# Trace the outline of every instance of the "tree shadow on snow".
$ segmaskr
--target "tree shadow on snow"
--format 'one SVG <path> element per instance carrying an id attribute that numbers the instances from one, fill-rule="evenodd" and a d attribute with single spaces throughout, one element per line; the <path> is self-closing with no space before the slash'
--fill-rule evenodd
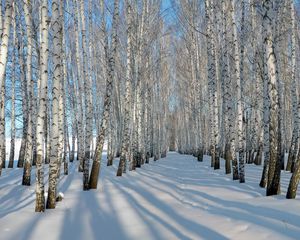
<path id="1" fill-rule="evenodd" d="M 275 209 L 253 205 L 245 202 L 231 201 L 218 198 L 200 191 L 196 191 L 190 189 L 186 191 L 189 192 L 189 196 L 192 200 L 192 196 L 199 196 L 203 199 L 216 203 L 216 205 L 211 204 L 207 203 L 205 208 L 198 206 L 197 207 L 202 209 L 212 214 L 223 216 L 236 220 L 239 220 L 261 226 L 284 235 L 291 236 L 297 239 L 300 233 L 299 229 L 297 230 L 289 228 L 287 230 L 286 223 L 299 228 L 300 216 L 290 213 Z M 198 197 L 193 201 L 201 201 Z M 273 222 L 278 220 L 277 224 Z"/>
<path id="2" fill-rule="evenodd" d="M 75 208 L 69 209 L 67 210 L 62 224 L 60 238 L 58 238 L 62 240 L 67 239 L 77 240 L 86 239 L 104 240 L 109 239 L 120 239 L 129 240 L 121 224 L 116 216 L 118 215 L 114 211 L 113 205 L 108 200 L 109 206 L 110 214 L 108 214 L 103 210 L 101 206 L 101 202 L 96 197 L 97 191 L 89 191 L 87 192 L 80 192 L 76 198 L 77 203 Z"/>
<path id="3" fill-rule="evenodd" d="M 229 239 L 213 230 L 195 222 L 181 215 L 175 210 L 167 204 L 162 201 L 156 197 L 150 192 L 142 188 L 138 188 L 138 191 L 133 191 L 137 194 L 145 199 L 164 215 L 168 216 L 170 218 L 175 221 L 176 225 L 179 225 L 189 232 L 191 232 L 199 237 L 199 238 L 224 240 Z M 135 209 L 137 209 L 142 214 L 148 217 L 151 217 L 155 222 L 159 222 L 162 226 L 177 236 L 178 239 L 192 239 L 181 232 L 173 226 L 168 222 L 160 217 L 160 216 L 149 211 L 146 206 L 142 206 L 136 198 L 122 187 L 117 184 L 115 186 L 123 193 L 126 199 L 129 199 L 129 201 Z M 126 184 L 122 183 L 132 190 L 136 190 L 136 186 L 132 183 L 126 182 Z M 164 239 L 164 236 L 156 238 L 159 239 Z M 144 187 L 148 187 L 145 184 Z M 151 224 L 149 221 L 149 225 Z M 156 230 L 152 230 L 152 232 Z"/>

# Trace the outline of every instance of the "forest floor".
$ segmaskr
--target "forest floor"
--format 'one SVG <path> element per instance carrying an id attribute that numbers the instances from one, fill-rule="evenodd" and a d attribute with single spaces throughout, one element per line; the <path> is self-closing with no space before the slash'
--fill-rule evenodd
<path id="1" fill-rule="evenodd" d="M 64 193 L 64 200 L 58 203 L 56 209 L 40 213 L 34 213 L 35 199 L 34 168 L 32 172 L 32 186 L 28 187 L 21 186 L 22 169 L 3 169 L 3 174 L 0 178 L 0 240 L 7 240 L 42 240 L 55 239 L 85 240 L 100 239 L 108 240 L 143 239 L 165 239 L 169 240 L 178 239 L 256 239 L 299 239 L 300 233 L 300 198 L 293 200 L 284 199 L 290 177 L 290 173 L 283 172 L 281 181 L 282 195 L 271 197 L 265 197 L 265 189 L 261 189 L 258 185 L 262 170 L 262 166 L 246 165 L 246 183 L 242 184 L 231 180 L 231 175 L 224 175 L 224 161 L 222 161 L 222 169 L 214 171 L 210 166 L 209 157 L 205 157 L 204 162 L 198 162 L 191 156 L 169 153 L 167 158 L 145 165 L 133 172 L 129 172 L 120 178 L 115 177 L 118 160 L 114 161 L 114 166 L 106 168 L 106 159 L 103 163 L 98 190 L 82 191 L 82 175 L 77 172 L 76 164 L 70 165 L 70 173 L 68 177 L 62 175 L 59 184 L 59 191 Z"/>

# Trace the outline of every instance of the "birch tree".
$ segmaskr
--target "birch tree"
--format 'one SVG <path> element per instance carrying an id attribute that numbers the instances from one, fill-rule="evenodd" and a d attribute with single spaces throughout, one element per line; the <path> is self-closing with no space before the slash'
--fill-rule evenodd
<path id="1" fill-rule="evenodd" d="M 3 165 L 5 168 L 5 128 L 4 117 L 5 117 L 3 113 L 4 109 L 5 101 L 4 91 L 5 87 L 5 79 L 6 69 L 8 54 L 9 42 L 10 30 L 12 18 L 12 13 L 13 9 L 12 4 L 12 0 L 7 0 L 5 6 L 5 13 L 4 17 L 3 28 L 2 27 L 2 18 L 1 21 L 1 35 L 0 56 L 0 75 L 1 97 L 1 109 L 2 120 L 0 126 L 0 131 L 2 135 L 0 141 L 1 139 L 0 148 L 0 177 L 1 175 Z M 4 140 L 3 138 L 4 135 Z"/>
<path id="2" fill-rule="evenodd" d="M 15 120 L 16 115 L 15 114 L 15 99 L 16 91 L 15 87 L 16 73 L 16 50 L 14 49 L 12 53 L 12 68 L 11 87 L 11 135 L 10 148 L 9 161 L 8 168 L 13 168 L 14 163 L 15 151 L 15 139 L 16 135 Z M 17 39 L 16 32 L 16 23 L 15 14 L 16 10 L 14 8 L 12 17 L 13 21 L 13 46 L 16 46 Z"/>
<path id="3" fill-rule="evenodd" d="M 131 45 L 131 36 L 132 32 L 131 25 L 131 16 L 132 12 L 130 0 L 126 0 L 126 6 L 127 28 L 127 60 L 126 73 L 126 77 L 125 82 L 126 80 L 125 95 L 125 100 L 124 121 L 124 131 L 122 139 L 121 153 L 119 165 L 117 172 L 117 176 L 122 176 L 123 171 L 126 165 L 127 158 L 128 154 L 128 150 L 130 143 L 130 129 L 131 101 L 131 67 L 132 69 L 131 62 L 131 58 L 132 58 L 131 54 L 132 50 Z"/>
<path id="4" fill-rule="evenodd" d="M 48 0 L 42 1 L 40 26 L 42 31 L 41 34 L 41 43 L 40 64 L 40 68 L 41 72 L 40 77 L 40 95 L 38 103 L 37 126 L 37 142 L 37 151 L 36 174 L 36 205 L 35 212 L 42 212 L 45 210 L 44 187 L 44 165 L 43 167 L 45 153 L 44 152 L 45 143 L 44 139 L 45 133 L 44 135 L 45 127 L 45 120 L 47 113 L 47 108 L 46 103 L 47 99 L 48 69 L 48 55 L 49 51 L 48 46 L 48 31 Z"/>
<path id="5" fill-rule="evenodd" d="M 292 171 L 293 169 L 293 164 L 295 163 L 297 154 L 298 153 L 299 137 L 299 129 L 300 121 L 299 110 L 298 105 L 300 100 L 299 100 L 296 81 L 296 38 L 295 31 L 296 33 L 295 24 L 295 15 L 294 2 L 289 0 L 290 11 L 291 19 L 291 70 L 291 79 L 292 85 L 291 90 L 292 100 L 293 122 L 294 124 L 292 137 L 290 149 L 288 157 L 288 160 L 286 168 L 287 171 Z"/>
<path id="6" fill-rule="evenodd" d="M 86 125 L 85 148 L 85 153 L 83 163 L 83 189 L 88 191 L 89 187 L 89 167 L 90 153 L 90 149 L 92 138 L 92 114 L 91 91 L 90 80 L 88 75 L 87 62 L 87 50 L 86 27 L 86 23 L 84 11 L 84 1 L 80 1 L 80 6 L 81 24 L 82 28 L 81 29 L 82 42 L 83 64 L 83 78 L 85 98 L 86 116 Z"/>
<path id="7" fill-rule="evenodd" d="M 33 44 L 32 21 L 32 3 L 28 1 L 24 1 L 24 10 L 26 26 L 27 44 L 27 48 L 26 71 L 26 86 L 28 101 L 28 111 L 29 111 L 27 120 L 28 122 L 26 134 L 26 143 L 24 161 L 24 167 L 22 185 L 27 185 L 28 187 L 31 183 L 31 169 L 33 153 L 33 142 L 32 144 L 33 138 L 33 115 L 32 117 L 33 109 L 33 88 L 32 63 Z"/>
<path id="8" fill-rule="evenodd" d="M 2 86 L 5 79 L 6 67 L 8 54 L 9 42 L 10 44 L 9 38 L 11 25 L 12 19 L 13 4 L 13 0 L 9 0 L 5 1 L 5 9 L 4 22 L 1 17 L 1 23 L 0 21 L 1 27 L 1 36 L 0 55 L 0 86 Z M 2 14 L 1 12 L 1 16 L 2 18 Z"/>
<path id="9" fill-rule="evenodd" d="M 239 164 L 239 174 L 238 178 L 239 178 L 241 183 L 245 181 L 244 176 L 244 171 L 243 167 L 244 165 L 243 144 L 243 125 L 242 127 L 243 121 L 243 112 L 242 103 L 241 82 L 241 75 L 240 58 L 240 54 L 237 36 L 237 28 L 235 18 L 235 14 L 234 1 L 232 0 L 230 2 L 230 6 L 232 29 L 233 53 L 233 57 L 234 63 L 233 72 L 235 79 L 236 88 L 237 96 L 237 132 L 238 142 Z M 237 167 L 234 163 L 233 168 Z M 234 173 L 237 170 L 233 170 Z M 238 176 L 234 177 L 235 178 Z"/>
<path id="10" fill-rule="evenodd" d="M 267 188 L 267 196 L 281 193 L 280 192 L 280 164 L 278 156 L 278 103 L 278 95 L 277 70 L 277 62 L 276 57 L 274 51 L 274 45 L 272 28 L 273 26 L 272 21 L 274 18 L 274 4 L 269 0 L 263 0 L 263 6 L 264 14 L 263 19 L 264 41 L 264 51 L 265 67 L 266 75 L 264 81 L 268 81 L 268 91 L 270 104 L 269 127 L 270 156 L 269 163 L 268 175 Z"/>
<path id="11" fill-rule="evenodd" d="M 49 209 L 55 208 L 56 202 L 57 176 L 59 170 L 58 165 L 59 157 L 59 122 L 60 124 L 59 115 L 59 101 L 61 94 L 61 59 L 60 55 L 62 50 L 61 42 L 62 34 L 62 25 L 60 15 L 60 6 L 63 2 L 60 0 L 52 0 L 52 20 L 53 42 L 53 58 L 54 70 L 53 74 L 52 101 L 52 120 L 51 143 L 50 161 L 49 168 L 49 180 L 48 195 L 46 207 Z"/>
<path id="12" fill-rule="evenodd" d="M 119 14 L 119 1 L 115 0 L 114 3 L 113 24 L 112 27 L 112 40 L 109 60 L 107 64 L 108 64 L 108 75 L 106 85 L 106 90 L 104 99 L 103 110 L 99 133 L 97 137 L 96 148 L 93 160 L 93 163 L 89 181 L 89 185 L 90 189 L 96 189 L 97 187 L 101 161 L 103 148 L 104 145 L 105 135 L 107 128 L 110 115 L 110 110 L 112 94 L 114 78 L 115 74 L 115 66 L 117 47 L 117 43 L 118 39 L 117 30 Z"/>

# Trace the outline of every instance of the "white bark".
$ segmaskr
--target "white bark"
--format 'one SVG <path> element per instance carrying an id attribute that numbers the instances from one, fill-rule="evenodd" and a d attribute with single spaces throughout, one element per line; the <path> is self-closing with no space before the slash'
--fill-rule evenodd
<path id="1" fill-rule="evenodd" d="M 2 85 L 5 80 L 6 66 L 7 62 L 8 50 L 10 41 L 9 40 L 10 30 L 12 18 L 12 13 L 13 9 L 12 4 L 13 0 L 6 0 L 4 20 L 3 24 L 3 28 L 0 37 L 1 35 L 0 55 L 0 86 L 2 86 Z M 0 22 L 2 29 L 2 18 Z"/>
<path id="2" fill-rule="evenodd" d="M 2 168 L 5 168 L 6 153 L 6 149 L 5 130 L 5 96 L 6 91 L 5 87 L 6 87 L 5 81 L 4 81 L 1 87 L 1 91 L 0 96 L 1 100 L 0 101 L 0 176 Z"/>
<path id="3" fill-rule="evenodd" d="M 128 149 L 130 145 L 130 127 L 131 105 L 131 67 L 132 69 L 131 60 L 131 51 L 132 53 L 131 39 L 132 35 L 131 30 L 132 32 L 131 25 L 131 13 L 132 11 L 130 2 L 127 0 L 126 3 L 126 8 L 127 30 L 127 60 L 126 65 L 127 63 L 126 69 L 125 90 L 124 123 L 124 132 L 122 138 L 121 154 L 120 159 L 119 166 L 117 172 L 117 176 L 122 176 L 123 170 L 124 169 L 125 169 L 127 159 L 126 158 L 128 154 Z"/>
<path id="4" fill-rule="evenodd" d="M 32 60 L 33 44 L 32 21 L 32 6 L 30 2 L 26 1 L 24 3 L 24 9 L 26 26 L 27 40 L 27 48 L 26 71 L 26 83 L 28 103 L 28 112 L 29 112 L 27 121 L 28 127 L 27 125 L 26 143 L 24 163 L 24 167 L 22 185 L 30 185 L 31 179 L 31 168 L 33 153 L 33 139 L 32 135 L 33 131 L 33 115 L 32 117 L 33 111 L 33 89 L 32 66 Z"/>
<path id="5" fill-rule="evenodd" d="M 82 71 L 83 67 L 81 62 L 80 53 L 79 32 L 80 20 L 80 16 L 78 8 L 78 1 L 76 0 L 74 1 L 75 21 L 75 25 L 74 23 L 75 30 L 75 34 L 76 42 L 75 40 L 76 48 L 76 54 L 77 76 L 78 83 L 77 94 L 78 111 L 77 124 L 78 128 L 77 149 L 77 157 L 79 161 L 78 169 L 79 173 L 83 171 L 84 149 L 84 133 L 83 112 L 83 97 L 82 95 L 84 90 L 83 88 L 83 84 L 82 80 L 84 75 L 83 75 Z"/>
<path id="6" fill-rule="evenodd" d="M 52 117 L 51 142 L 51 148 L 49 170 L 49 183 L 47 203 L 47 208 L 55 208 L 56 202 L 57 176 L 57 174 L 60 169 L 58 169 L 59 147 L 59 107 L 59 101 L 61 94 L 61 54 L 62 48 L 61 43 L 62 25 L 60 15 L 60 5 L 63 4 L 62 0 L 52 0 L 52 29 L 54 38 L 53 39 L 53 58 L 54 70 L 53 74 L 52 103 Z"/>
<path id="7" fill-rule="evenodd" d="M 296 34 L 295 17 L 295 11 L 294 2 L 293 0 L 289 0 L 290 11 L 291 17 L 291 84 L 292 105 L 293 121 L 293 131 L 292 140 L 289 153 L 287 165 L 286 170 L 288 171 L 292 171 L 293 165 L 296 160 L 296 156 L 298 151 L 299 138 L 300 116 L 299 110 L 300 106 L 300 98 L 298 98 L 297 84 L 296 79 L 296 37 L 295 32 Z"/>
<path id="8" fill-rule="evenodd" d="M 45 120 L 47 113 L 47 96 L 48 92 L 47 88 L 48 82 L 48 57 L 49 53 L 48 44 L 49 40 L 48 39 L 48 0 L 43 0 L 41 8 L 41 20 L 40 24 L 41 30 L 41 41 L 40 64 L 40 85 L 38 105 L 37 124 L 37 130 L 36 128 L 37 138 L 36 140 L 37 148 L 36 177 L 36 212 L 45 211 L 44 186 L 44 168 L 43 164 L 44 160 L 44 146 L 45 139 L 44 138 L 45 134 L 44 132 L 46 128 L 45 126 L 46 122 Z"/>
<path id="9" fill-rule="evenodd" d="M 16 74 L 16 63 L 15 65 L 16 57 L 16 51 L 15 48 L 12 52 L 12 69 L 11 88 L 11 132 L 10 151 L 8 168 L 13 168 L 14 163 L 15 145 L 16 128 L 15 127 L 15 98 L 16 90 L 15 86 Z M 16 46 L 17 39 L 16 32 L 16 28 L 15 9 L 13 9 L 13 17 L 12 15 L 13 23 L 13 46 Z M 0 10 L 1 12 L 1 8 L 0 6 Z M 1 25 L 1 20 L 0 23 Z"/>
<path id="10" fill-rule="evenodd" d="M 86 20 L 84 12 L 84 1 L 80 1 L 80 5 L 81 25 L 82 26 L 81 31 L 82 40 L 83 66 L 83 80 L 84 86 L 85 106 L 86 110 L 85 119 L 86 126 L 85 147 L 85 152 L 83 166 L 83 190 L 89 190 L 89 167 L 90 153 L 90 149 L 92 138 L 92 116 L 93 118 L 92 109 L 92 103 L 91 86 L 89 74 L 91 74 L 91 71 L 88 72 L 88 65 L 87 67 L 88 62 L 87 55 L 88 51 L 86 35 Z M 88 4 L 91 4 L 90 0 Z M 90 39 L 91 37 L 91 31 L 90 34 Z M 89 70 L 91 70 L 90 68 L 89 66 Z"/>
<path id="11" fill-rule="evenodd" d="M 108 125 L 110 114 L 110 110 L 112 95 L 113 85 L 115 74 L 115 63 L 117 55 L 117 45 L 118 39 L 117 30 L 119 19 L 119 0 L 114 0 L 114 8 L 112 32 L 112 42 L 109 60 L 108 63 L 108 77 L 106 83 L 106 94 L 105 92 L 103 111 L 100 127 L 100 130 L 97 139 L 96 148 L 93 161 L 92 169 L 90 177 L 89 186 L 92 189 L 96 189 L 97 187 L 99 173 L 104 143 L 105 135 Z"/>
<path id="12" fill-rule="evenodd" d="M 238 42 L 237 33 L 237 28 L 236 24 L 235 15 L 234 0 L 230 0 L 230 10 L 231 16 L 232 30 L 233 52 L 233 58 L 234 62 L 233 71 L 234 78 L 235 88 L 237 100 L 237 132 L 238 142 L 239 162 L 239 166 L 243 165 L 244 164 L 243 153 L 243 141 L 242 137 L 243 131 L 243 113 L 242 102 L 241 87 L 240 56 L 239 46 Z M 244 179 L 240 179 L 240 183 L 244 181 Z M 236 172 L 235 168 L 233 171 Z M 241 177 L 241 174 L 238 176 Z M 232 166 L 235 167 L 237 166 Z"/>
<path id="13" fill-rule="evenodd" d="M 278 94 L 277 71 L 277 62 L 274 50 L 274 43 L 273 36 L 272 21 L 274 18 L 274 6 L 271 0 L 264 0 L 263 2 L 264 16 L 263 20 L 264 40 L 264 53 L 265 67 L 266 75 L 264 81 L 268 81 L 269 106 L 270 110 L 269 121 L 269 134 L 270 154 L 268 174 L 267 189 L 267 196 L 281 193 L 280 192 L 280 163 L 278 168 L 279 159 L 278 156 Z"/>

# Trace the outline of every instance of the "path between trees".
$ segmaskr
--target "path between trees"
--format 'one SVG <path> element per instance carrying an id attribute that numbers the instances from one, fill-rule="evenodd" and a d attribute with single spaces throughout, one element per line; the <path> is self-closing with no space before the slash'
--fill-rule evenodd
<path id="1" fill-rule="evenodd" d="M 122 177 L 115 177 L 118 161 L 111 167 L 106 167 L 104 160 L 101 172 L 101 182 L 99 190 L 82 192 L 82 175 L 78 173 L 74 165 L 70 167 L 70 176 L 61 178 L 59 186 L 65 197 L 63 201 L 58 204 L 56 209 L 48 211 L 44 214 L 34 213 L 34 193 L 35 185 L 28 187 L 21 186 L 20 177 L 23 169 L 5 169 L 0 180 L 0 239 L 6 240 L 25 239 L 191 239 L 254 239 L 285 239 L 297 239 L 300 234 L 300 199 L 286 200 L 283 192 L 281 196 L 265 197 L 265 190 L 258 187 L 261 171 L 261 166 L 247 165 L 246 184 L 233 183 L 230 175 L 224 175 L 224 162 L 222 161 L 221 170 L 214 171 L 210 166 L 209 157 L 205 158 L 203 163 L 198 162 L 191 156 L 169 153 L 167 158 L 145 165 L 134 172 L 129 172 Z M 285 192 L 290 178 L 290 173 L 282 173 L 282 188 Z"/>

